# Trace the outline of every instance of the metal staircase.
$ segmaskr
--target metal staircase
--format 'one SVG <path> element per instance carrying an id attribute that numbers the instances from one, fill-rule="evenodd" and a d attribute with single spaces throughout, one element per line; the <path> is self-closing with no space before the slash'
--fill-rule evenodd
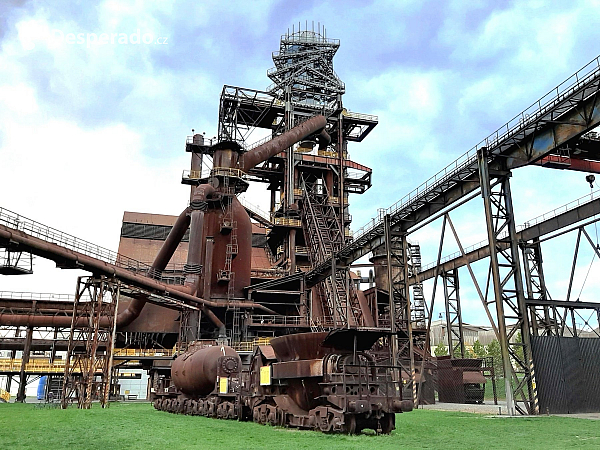
<path id="1" fill-rule="evenodd" d="M 329 201 L 329 196 L 324 183 L 307 183 L 303 181 L 303 197 L 302 220 L 304 235 L 309 248 L 309 257 L 311 265 L 315 266 L 325 260 L 340 249 L 343 244 L 343 231 L 334 208 Z M 362 312 L 352 285 L 348 268 L 339 268 L 332 276 L 325 279 L 318 288 L 322 302 L 325 319 L 319 326 L 325 328 L 352 326 L 359 326 L 362 322 Z"/>
<path id="2" fill-rule="evenodd" d="M 411 318 L 413 331 L 426 329 L 426 310 L 425 299 L 423 291 L 423 285 L 420 281 L 412 285 L 412 298 L 413 302 L 411 306 Z M 417 244 L 408 244 L 409 256 L 409 276 L 413 277 L 421 271 L 421 259 L 420 246 Z"/>

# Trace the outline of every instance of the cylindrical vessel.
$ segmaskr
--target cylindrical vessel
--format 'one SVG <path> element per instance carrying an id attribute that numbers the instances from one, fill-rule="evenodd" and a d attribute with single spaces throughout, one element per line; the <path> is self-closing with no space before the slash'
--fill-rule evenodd
<path id="1" fill-rule="evenodd" d="M 214 390 L 217 374 L 218 362 L 219 356 L 234 356 L 239 357 L 236 351 L 230 347 L 226 346 L 213 346 L 197 349 L 191 348 L 174 360 L 171 369 L 171 374 L 172 380 L 176 387 L 182 392 L 188 395 L 206 395 Z"/>
<path id="2" fill-rule="evenodd" d="M 252 244 L 252 227 L 250 219 L 243 206 L 236 197 L 232 197 L 232 208 L 237 246 L 237 254 L 233 256 L 231 263 L 231 271 L 235 274 L 232 278 L 234 298 L 244 298 L 244 288 L 250 285 Z M 219 281 L 219 272 L 225 269 L 227 254 L 227 245 L 232 243 L 231 233 L 225 234 L 221 232 L 221 226 L 223 222 L 225 213 L 219 205 L 209 209 L 205 214 L 205 222 L 202 241 L 198 244 L 202 246 L 202 252 L 205 252 L 206 240 L 211 236 L 214 240 L 211 280 L 210 281 L 210 299 L 228 299 L 228 282 Z M 200 296 L 207 298 L 203 288 Z"/>

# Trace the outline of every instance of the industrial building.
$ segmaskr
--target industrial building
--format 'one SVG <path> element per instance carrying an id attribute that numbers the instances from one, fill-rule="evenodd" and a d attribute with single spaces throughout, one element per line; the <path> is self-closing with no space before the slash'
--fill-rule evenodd
<path id="1" fill-rule="evenodd" d="M 189 206 L 178 216 L 163 216 L 149 211 L 124 213 L 118 249 L 116 253 L 0 208 L 1 275 L 14 276 L 32 272 L 32 257 L 51 259 L 60 269 L 78 268 L 90 272 L 90 277 L 78 277 L 75 296 L 5 292 L 0 294 L 0 349 L 12 352 L 0 362 L 5 389 L 19 379 L 18 401 L 24 400 L 26 381 L 44 375 L 60 379 L 63 406 L 75 397 L 82 407 L 123 395 L 118 384 L 124 373 L 147 373 L 151 398 L 161 389 L 160 408 L 174 412 L 200 411 L 169 392 L 172 359 L 198 348 L 227 346 L 240 353 L 240 364 L 261 356 L 264 364 L 311 340 L 294 340 L 290 335 L 311 332 L 325 342 L 341 330 L 357 336 L 377 336 L 364 349 L 377 367 L 391 366 L 393 383 L 402 383 L 404 397 L 415 403 L 431 401 L 437 365 L 430 348 L 442 339 L 461 356 L 480 334 L 499 341 L 510 415 L 600 410 L 600 386 L 594 382 L 593 366 L 600 360 L 600 303 L 550 298 L 543 275 L 542 243 L 569 232 L 577 235 L 574 262 L 580 247 L 590 245 L 600 258 L 600 249 L 586 228 L 598 221 L 600 202 L 597 191 L 518 227 L 513 208 L 510 173 L 533 164 L 550 171 L 573 170 L 589 173 L 600 173 L 600 137 L 592 131 L 600 124 L 600 61 L 598 57 L 540 100 L 359 229 L 351 232 L 350 194 L 360 195 L 371 187 L 373 170 L 348 156 L 348 142 L 361 143 L 378 124 L 377 116 L 352 111 L 342 100 L 347 87 L 333 70 L 333 58 L 341 43 L 307 27 L 284 34 L 267 75 L 272 83 L 265 91 L 224 85 L 219 102 L 218 133 L 214 141 L 196 133 L 181 143 L 191 160 L 180 181 L 190 187 Z M 487 241 L 465 248 L 450 218 L 470 201 L 484 202 Z M 491 325 L 477 328 L 462 322 L 458 269 L 474 287 Z M 434 221 L 442 223 L 436 262 L 422 265 L 421 249 L 411 235 Z M 237 198 L 253 183 L 264 187 L 271 201 L 265 213 Z M 570 374 L 591 388 L 568 396 L 555 371 Z M 254 405 L 257 422 L 281 417 L 281 405 Z M 445 322 L 431 320 L 436 291 L 444 293 Z M 314 415 L 291 414 L 287 424 L 312 428 Z M 488 280 L 477 280 L 471 264 L 484 259 L 489 262 Z M 337 416 L 322 429 L 356 430 L 342 419 Z M 453 238 L 461 251 L 446 256 L 444 241 Z M 251 131 L 258 129 L 269 134 L 267 139 L 251 143 Z M 428 299 L 422 283 L 433 281 L 433 295 Z M 235 417 L 223 402 L 222 417 Z M 271 338 L 280 355 L 267 350 Z M 401 411 L 400 404 L 382 417 Z M 302 354 L 300 363 L 315 359 Z M 370 264 L 354 263 L 367 256 Z M 361 278 L 359 269 L 373 275 Z M 282 357 L 276 364 L 290 363 Z"/>

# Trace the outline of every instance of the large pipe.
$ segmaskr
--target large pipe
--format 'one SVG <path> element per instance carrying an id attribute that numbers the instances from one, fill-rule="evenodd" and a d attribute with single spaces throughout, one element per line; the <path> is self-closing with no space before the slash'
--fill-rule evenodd
<path id="1" fill-rule="evenodd" d="M 184 268 L 186 275 L 185 286 L 193 286 L 193 294 L 197 293 L 200 281 L 200 274 L 202 270 L 203 263 L 202 252 L 202 239 L 204 227 L 204 214 L 208 207 L 207 202 L 207 198 L 211 196 L 216 192 L 214 187 L 208 184 L 204 184 L 196 188 L 190 205 L 191 217 L 190 237 L 189 241 L 190 243 L 188 251 L 187 263 Z"/>
<path id="2" fill-rule="evenodd" d="M 331 142 L 331 137 L 323 127 L 318 136 L 319 145 L 318 146 L 318 150 L 325 150 L 327 147 Z"/>
<path id="3" fill-rule="evenodd" d="M 242 155 L 239 163 L 239 167 L 242 171 L 247 172 L 258 164 L 274 156 L 289 147 L 316 132 L 325 128 L 327 121 L 324 116 L 319 115 L 309 119 L 277 137 L 257 147 Z"/>
<path id="4" fill-rule="evenodd" d="M 65 260 L 77 262 L 84 266 L 85 270 L 110 276 L 115 276 L 130 284 L 154 291 L 167 293 L 178 299 L 194 304 L 205 305 L 211 307 L 226 307 L 255 308 L 264 311 L 268 314 L 277 314 L 272 310 L 254 302 L 231 301 L 227 303 L 220 303 L 196 297 L 188 293 L 179 291 L 175 286 L 164 284 L 145 276 L 135 274 L 129 270 L 121 268 L 92 257 L 78 253 L 60 246 L 52 244 L 17 230 L 10 230 L 0 224 L 0 239 L 10 240 L 30 248 L 32 253 L 55 260 Z M 71 327 L 71 318 L 66 316 L 43 316 L 32 314 L 0 314 L 0 325 L 27 326 L 50 326 Z M 136 301 L 136 305 L 126 317 L 137 314 L 139 315 L 141 303 Z M 101 326 L 109 327 L 108 318 L 101 318 Z M 84 325 L 83 321 L 75 325 L 80 326 Z"/>
<path id="5" fill-rule="evenodd" d="M 190 224 L 189 208 L 186 208 L 177 219 L 151 266 L 149 276 L 154 277 L 160 275 L 172 257 L 178 246 L 185 234 Z M 147 298 L 143 297 L 135 297 L 129 304 L 126 310 L 118 314 L 116 324 L 118 328 L 124 327 L 128 325 L 139 316 L 146 303 Z"/>

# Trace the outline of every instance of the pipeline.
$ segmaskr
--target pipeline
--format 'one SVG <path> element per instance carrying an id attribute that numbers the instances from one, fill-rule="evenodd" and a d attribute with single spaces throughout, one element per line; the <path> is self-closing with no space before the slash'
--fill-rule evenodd
<path id="1" fill-rule="evenodd" d="M 331 142 L 331 137 L 324 128 L 323 128 L 317 137 L 319 142 L 318 150 L 325 150 L 327 147 Z"/>
<path id="2" fill-rule="evenodd" d="M 277 314 L 272 310 L 254 302 L 229 301 L 223 304 L 194 296 L 199 287 L 200 277 L 196 277 L 195 284 L 186 275 L 186 286 L 178 287 L 165 285 L 150 278 L 138 275 L 100 260 L 49 243 L 19 231 L 11 231 L 5 227 L 0 227 L 0 238 L 25 244 L 37 250 L 37 254 L 54 259 L 63 259 L 81 264 L 93 273 L 101 273 L 111 276 L 116 276 L 132 284 L 148 289 L 173 294 L 192 304 L 199 304 L 210 320 L 223 332 L 224 324 L 207 307 L 223 307 L 223 306 L 259 309 L 269 314 Z M 156 276 L 163 271 L 191 223 L 196 236 L 200 230 L 200 240 L 203 223 L 203 211 L 206 207 L 206 198 L 216 192 L 211 185 L 202 185 L 196 189 L 190 206 L 181 213 L 151 266 L 149 276 Z M 324 129 L 327 123 L 325 116 L 315 116 L 277 137 L 242 155 L 237 166 L 245 172 L 319 130 L 319 147 L 332 141 Z M 64 316 L 41 316 L 33 314 L 24 315 L 16 314 L 0 314 L 0 325 L 27 326 L 55 326 L 70 327 L 72 318 Z M 117 315 L 117 327 L 120 328 L 128 325 L 139 316 L 147 301 L 147 297 L 133 298 L 126 310 Z M 197 271 L 201 258 L 193 252 L 188 258 L 188 270 Z M 100 319 L 102 328 L 110 326 L 108 316 Z M 85 324 L 77 322 L 76 327 Z"/>
<path id="3" fill-rule="evenodd" d="M 154 277 L 160 275 L 167 265 L 188 228 L 190 223 L 189 208 L 186 208 L 179 216 L 157 255 L 149 271 L 149 276 Z M 133 298 L 126 310 L 117 315 L 117 328 L 125 327 L 138 317 L 146 303 L 147 298 Z"/>
<path id="4" fill-rule="evenodd" d="M 0 239 L 10 240 L 30 248 L 36 254 L 55 260 L 62 260 L 75 261 L 81 263 L 85 269 L 97 274 L 101 273 L 110 276 L 115 276 L 130 284 L 158 292 L 164 292 L 191 304 L 202 305 L 209 307 L 223 307 L 230 306 L 244 308 L 254 308 L 264 311 L 268 314 L 276 314 L 273 310 L 253 302 L 246 302 L 234 301 L 227 303 L 220 303 L 200 298 L 181 291 L 145 276 L 137 275 L 126 269 L 121 268 L 89 256 L 77 253 L 73 251 L 28 235 L 22 231 L 10 230 L 0 224 Z M 19 314 L 0 314 L 0 325 L 27 326 L 50 326 L 71 327 L 71 318 L 66 316 L 43 316 L 32 314 L 25 315 Z M 138 316 L 147 300 L 139 300 L 127 315 L 123 315 L 121 321 L 135 315 L 131 320 Z M 101 327 L 110 327 L 108 318 L 101 318 Z M 84 321 L 76 323 L 76 327 L 84 325 Z M 125 326 L 122 321 L 118 326 Z"/>
<path id="5" fill-rule="evenodd" d="M 242 171 L 247 172 L 258 164 L 272 157 L 301 140 L 320 130 L 324 130 L 328 120 L 323 116 L 319 115 L 311 118 L 282 134 L 242 155 L 239 162 L 239 167 Z"/>

